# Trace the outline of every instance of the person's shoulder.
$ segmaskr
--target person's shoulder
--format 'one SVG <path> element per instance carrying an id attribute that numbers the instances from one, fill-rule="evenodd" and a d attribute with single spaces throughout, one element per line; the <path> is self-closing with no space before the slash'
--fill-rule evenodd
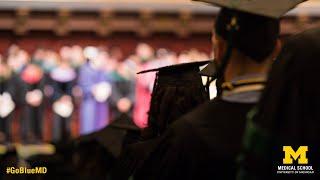
<path id="1" fill-rule="evenodd" d="M 214 99 L 203 104 L 199 106 L 192 111 L 183 116 L 181 119 L 185 119 L 186 122 L 194 124 L 197 123 L 204 121 L 208 121 L 209 119 L 218 118 L 223 118 L 223 119 L 227 118 L 227 119 L 237 114 L 241 114 L 245 113 L 252 108 L 255 104 L 256 103 L 247 103 L 231 102 L 224 100 L 220 98 L 214 98 Z M 211 119 L 210 122 L 214 122 Z"/>
<path id="2" fill-rule="evenodd" d="M 212 99 L 214 100 L 206 102 L 183 116 L 171 125 L 171 134 L 177 138 L 174 139 L 181 139 L 192 136 L 194 137 L 198 136 L 200 131 L 200 136 L 204 133 L 207 135 L 216 134 L 213 131 L 221 132 L 221 129 L 229 128 L 231 129 L 237 127 L 232 127 L 243 123 L 246 119 L 246 115 L 249 110 L 254 106 L 254 104 L 236 103 L 225 101 L 219 98 Z"/>
<path id="3" fill-rule="evenodd" d="M 228 106 L 231 106 L 227 102 L 222 100 L 219 98 L 215 98 L 202 104 L 197 107 L 188 113 L 183 116 L 178 120 L 177 120 L 173 126 L 179 127 L 181 126 L 185 126 L 185 127 L 196 122 L 205 121 L 209 118 L 213 116 L 217 115 L 216 111 L 218 112 L 222 112 L 219 110 L 224 109 Z"/>
<path id="4" fill-rule="evenodd" d="M 212 114 L 211 115 L 212 110 L 214 110 L 216 106 L 219 106 L 220 102 L 220 100 L 218 99 L 214 99 L 210 101 L 208 101 L 200 105 L 188 113 L 184 115 L 173 123 L 171 126 L 169 130 L 173 132 L 170 132 L 175 135 L 178 135 L 183 136 L 184 133 L 191 134 L 193 131 L 195 127 L 194 126 L 194 122 L 198 122 L 207 120 Z"/>

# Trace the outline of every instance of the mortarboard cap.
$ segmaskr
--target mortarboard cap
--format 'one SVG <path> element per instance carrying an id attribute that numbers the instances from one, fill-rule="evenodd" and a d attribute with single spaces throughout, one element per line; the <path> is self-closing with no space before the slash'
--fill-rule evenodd
<path id="1" fill-rule="evenodd" d="M 203 76 L 211 77 L 214 73 L 215 72 L 216 72 L 218 68 L 218 66 L 214 60 L 210 61 L 199 73 L 202 77 Z"/>
<path id="2" fill-rule="evenodd" d="M 210 61 L 201 61 L 199 62 L 185 63 L 174 65 L 161 67 L 159 68 L 151 69 L 139 72 L 138 74 L 141 74 L 151 72 L 157 72 L 158 83 L 163 84 L 174 84 L 178 85 L 182 82 L 191 81 L 195 82 L 197 81 L 202 82 L 201 80 L 201 76 L 199 75 L 200 67 L 207 65 Z"/>
<path id="3" fill-rule="evenodd" d="M 222 64 L 218 65 L 215 63 L 211 63 L 199 73 L 202 75 L 211 76 L 215 79 L 221 76 L 228 63 L 232 49 L 233 48 L 237 48 L 246 55 L 260 63 L 272 51 L 279 32 L 279 24 L 278 19 L 287 12 L 306 0 L 249 0 L 192 0 L 195 1 L 199 1 L 222 7 L 222 9 L 217 17 L 215 29 L 217 34 L 218 34 L 229 42 L 229 46 L 222 61 Z"/>
<path id="4" fill-rule="evenodd" d="M 258 15 L 274 18 L 278 18 L 280 17 L 298 5 L 307 0 L 192 0 L 195 1 L 199 1 L 215 5 L 224 8 L 241 11 L 241 12 L 245 12 L 253 14 Z"/>
<path id="5" fill-rule="evenodd" d="M 146 70 L 138 72 L 137 74 L 142 74 L 150 72 L 162 72 L 166 73 L 170 72 L 175 73 L 183 72 L 185 70 L 196 69 L 209 63 L 210 62 L 212 61 L 208 60 L 206 61 L 201 61 L 197 62 L 185 63 L 178 64 L 167 66 L 151 69 Z"/>

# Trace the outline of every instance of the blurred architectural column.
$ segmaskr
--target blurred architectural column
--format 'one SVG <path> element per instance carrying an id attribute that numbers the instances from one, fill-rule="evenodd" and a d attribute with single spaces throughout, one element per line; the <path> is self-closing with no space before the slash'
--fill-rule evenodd
<path id="1" fill-rule="evenodd" d="M 143 9 L 145 10 L 141 10 L 139 14 L 140 14 L 140 25 L 137 29 L 137 33 L 142 37 L 147 37 L 151 35 L 152 34 L 152 30 L 151 23 L 153 18 L 153 14 L 151 10 L 147 9 Z"/>
<path id="2" fill-rule="evenodd" d="M 176 33 L 179 37 L 184 38 L 188 37 L 190 34 L 190 23 L 192 20 L 192 15 L 191 11 L 187 10 L 181 10 L 179 13 L 179 24 L 177 28 L 176 26 Z"/>
<path id="3" fill-rule="evenodd" d="M 61 9 L 58 11 L 58 15 L 56 23 L 55 32 L 57 35 L 62 36 L 67 35 L 69 31 L 69 25 L 70 15 L 70 11 L 66 9 Z"/>
<path id="4" fill-rule="evenodd" d="M 26 33 L 28 30 L 28 23 L 29 9 L 17 9 L 16 12 L 16 16 L 14 28 L 14 32 L 18 35 L 22 35 L 26 34 Z"/>
<path id="5" fill-rule="evenodd" d="M 103 9 L 105 10 L 101 10 L 99 14 L 98 24 L 96 29 L 96 33 L 101 36 L 106 36 L 111 34 L 113 30 L 112 31 L 111 21 L 114 17 L 113 18 L 113 13 L 112 11 L 108 9 Z"/>

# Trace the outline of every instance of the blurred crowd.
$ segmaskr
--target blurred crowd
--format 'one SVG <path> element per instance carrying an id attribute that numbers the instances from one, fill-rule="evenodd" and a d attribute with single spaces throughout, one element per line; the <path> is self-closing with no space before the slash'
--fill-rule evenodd
<path id="1" fill-rule="evenodd" d="M 90 46 L 86 47 L 75 46 L 64 46 L 57 52 L 48 48 L 38 48 L 31 54 L 16 45 L 11 45 L 6 54 L 0 55 L 0 143 L 12 142 L 13 121 L 17 121 L 19 126 L 19 139 L 24 143 L 43 143 L 44 126 L 52 119 L 50 141 L 59 142 L 71 139 L 71 122 L 74 116 L 79 117 L 79 134 L 83 135 L 98 131 L 117 119 L 128 119 L 141 129 L 147 126 L 147 115 L 150 104 L 150 97 L 155 77 L 155 73 L 142 74 L 137 76 L 136 73 L 142 70 L 155 68 L 180 63 L 185 63 L 200 60 L 209 60 L 209 55 L 194 49 L 177 53 L 164 48 L 154 50 L 149 44 L 139 43 L 133 54 L 124 58 L 120 47 L 110 47 L 112 48 Z M 50 110 L 49 116 L 45 112 L 46 108 Z"/>

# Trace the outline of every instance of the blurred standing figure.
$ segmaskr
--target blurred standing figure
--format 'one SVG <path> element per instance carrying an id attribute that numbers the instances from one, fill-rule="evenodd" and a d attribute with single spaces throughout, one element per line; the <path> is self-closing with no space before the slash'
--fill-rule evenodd
<path id="1" fill-rule="evenodd" d="M 124 62 L 120 62 L 123 56 L 120 48 L 116 47 L 112 47 L 110 50 L 110 56 L 106 65 L 106 70 L 108 71 L 107 75 L 108 75 L 112 82 L 112 93 L 110 97 L 110 104 L 112 113 L 111 116 L 113 121 L 116 120 L 130 121 L 131 124 L 132 120 L 132 113 L 135 97 L 135 84 L 134 80 L 135 68 L 135 62 L 130 59 L 125 60 Z"/>
<path id="2" fill-rule="evenodd" d="M 28 59 L 26 58 L 18 58 L 20 53 L 21 56 L 20 49 L 17 45 L 14 44 L 9 47 L 8 52 L 7 62 L 8 66 L 12 69 L 14 73 L 19 74 L 24 66 L 25 66 L 28 61 Z"/>
<path id="3" fill-rule="evenodd" d="M 15 88 L 13 87 L 12 80 L 13 75 L 11 70 L 5 63 L 2 59 L 1 54 L 0 57 L 0 144 L 6 142 L 10 142 L 11 140 L 11 116 L 16 106 L 13 98 L 15 94 Z"/>
<path id="4" fill-rule="evenodd" d="M 110 99 L 113 120 L 117 120 L 123 118 L 131 121 L 132 119 L 132 111 L 135 98 L 135 83 L 133 78 L 130 73 L 129 66 L 124 63 L 120 63 L 122 64 L 118 64 L 117 68 L 112 74 L 111 72 L 112 84 L 112 93 Z"/>
<path id="5" fill-rule="evenodd" d="M 83 64 L 84 64 L 86 59 L 84 58 L 83 51 L 82 47 L 78 45 L 75 45 L 71 47 L 70 60 L 71 62 L 70 63 L 73 68 L 75 68 L 77 72 L 78 72 L 78 71 Z"/>
<path id="6" fill-rule="evenodd" d="M 53 94 L 52 98 L 53 102 L 52 106 L 54 114 L 53 129 L 53 142 L 65 141 L 69 139 L 71 135 L 70 132 L 70 123 L 74 107 L 72 100 L 73 99 L 72 94 L 73 85 L 75 84 L 76 77 L 76 73 L 69 63 L 65 57 L 61 52 L 61 58 L 60 62 L 56 68 L 51 71 L 50 76 L 52 80 Z"/>
<path id="7" fill-rule="evenodd" d="M 43 104 L 43 97 L 44 77 L 44 73 L 42 69 L 37 65 L 31 62 L 31 63 L 25 65 L 22 69 L 19 80 L 20 101 L 22 108 L 21 124 L 22 134 L 22 141 L 26 143 L 34 143 L 38 142 L 42 140 L 42 128 Z M 20 61 L 19 59 L 25 59 L 21 62 L 26 62 L 30 59 L 28 55 L 24 50 L 20 50 L 16 58 Z"/>
<path id="8" fill-rule="evenodd" d="M 134 109 L 133 118 L 134 116 L 134 122 L 137 126 L 141 128 L 145 128 L 147 125 L 148 114 L 150 101 L 151 101 L 151 93 L 152 89 L 150 86 L 150 82 L 153 82 L 153 77 L 150 77 L 150 75 L 142 75 L 142 76 L 136 79 L 136 103 Z M 147 67 L 147 62 L 154 59 L 154 51 L 152 47 L 147 44 L 143 43 L 139 43 L 136 49 L 136 54 L 138 58 L 137 66 L 139 71 L 145 69 L 149 69 L 149 67 Z"/>
<path id="9" fill-rule="evenodd" d="M 109 123 L 109 113 L 108 106 L 106 102 L 111 93 L 111 86 L 107 79 L 104 71 L 103 71 L 105 59 L 100 56 L 98 48 L 92 47 L 86 47 L 84 50 L 84 54 L 87 59 L 87 63 L 83 65 L 80 69 L 79 74 L 79 78 L 78 83 L 82 90 L 83 100 L 80 109 L 80 133 L 81 135 L 90 133 L 98 130 L 102 128 Z"/>

